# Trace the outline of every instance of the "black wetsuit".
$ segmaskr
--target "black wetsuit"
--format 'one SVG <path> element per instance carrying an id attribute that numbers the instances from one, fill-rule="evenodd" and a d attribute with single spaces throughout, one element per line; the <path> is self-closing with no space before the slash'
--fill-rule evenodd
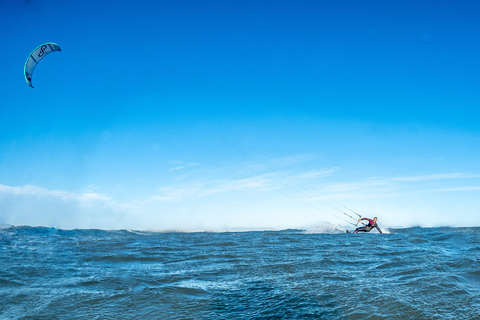
<path id="1" fill-rule="evenodd" d="M 369 232 L 374 228 L 376 228 L 381 234 L 382 232 L 378 226 L 377 223 L 370 219 L 366 218 L 362 218 L 361 220 L 366 220 L 370 223 L 369 224 L 363 227 L 360 227 L 355 230 L 354 233 L 363 232 Z"/>

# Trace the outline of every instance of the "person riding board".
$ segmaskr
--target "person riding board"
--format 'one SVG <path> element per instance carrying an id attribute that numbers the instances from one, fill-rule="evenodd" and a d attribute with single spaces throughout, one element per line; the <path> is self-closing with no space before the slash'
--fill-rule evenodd
<path id="1" fill-rule="evenodd" d="M 362 227 L 357 228 L 353 233 L 364 232 L 369 232 L 374 228 L 375 228 L 381 233 L 382 233 L 381 229 L 379 227 L 376 222 L 377 221 L 377 217 L 374 217 L 373 220 L 368 218 L 362 218 L 358 220 L 357 224 L 363 220 L 365 220 L 369 222 L 368 225 L 365 225 Z"/>

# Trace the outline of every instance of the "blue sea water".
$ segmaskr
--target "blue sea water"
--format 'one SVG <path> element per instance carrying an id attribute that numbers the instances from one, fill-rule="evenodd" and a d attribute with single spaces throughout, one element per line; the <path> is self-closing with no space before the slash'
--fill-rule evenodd
<path id="1" fill-rule="evenodd" d="M 62 230 L 51 228 L 12 227 L 0 229 L 0 319 L 480 319 L 480 228 L 420 228 L 394 229 L 388 234 L 371 233 L 367 234 L 321 233 L 311 230 L 297 230 L 246 232 L 153 232 L 86 230 Z"/>

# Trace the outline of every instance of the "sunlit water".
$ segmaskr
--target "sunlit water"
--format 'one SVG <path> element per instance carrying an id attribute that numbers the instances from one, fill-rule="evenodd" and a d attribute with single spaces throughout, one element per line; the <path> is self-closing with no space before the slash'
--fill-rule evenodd
<path id="1" fill-rule="evenodd" d="M 424 228 L 394 229 L 388 234 L 370 234 L 321 233 L 300 230 L 214 233 L 210 232 L 174 233 L 88 230 L 62 230 L 46 228 L 13 227 L 0 230 L 0 319 L 480 319 L 480 228 Z"/>

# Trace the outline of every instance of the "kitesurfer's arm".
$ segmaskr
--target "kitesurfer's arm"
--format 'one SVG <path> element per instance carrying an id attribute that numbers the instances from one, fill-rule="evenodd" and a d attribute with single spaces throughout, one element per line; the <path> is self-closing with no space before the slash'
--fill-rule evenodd
<path id="1" fill-rule="evenodd" d="M 363 220 L 370 222 L 368 223 L 371 224 L 373 225 L 374 224 L 373 220 L 372 220 L 368 218 L 362 218 L 357 221 L 359 222 Z"/>
<path id="2" fill-rule="evenodd" d="M 379 225 L 375 225 L 375 228 L 380 232 L 378 233 L 383 233 L 379 227 L 377 226 Z"/>

